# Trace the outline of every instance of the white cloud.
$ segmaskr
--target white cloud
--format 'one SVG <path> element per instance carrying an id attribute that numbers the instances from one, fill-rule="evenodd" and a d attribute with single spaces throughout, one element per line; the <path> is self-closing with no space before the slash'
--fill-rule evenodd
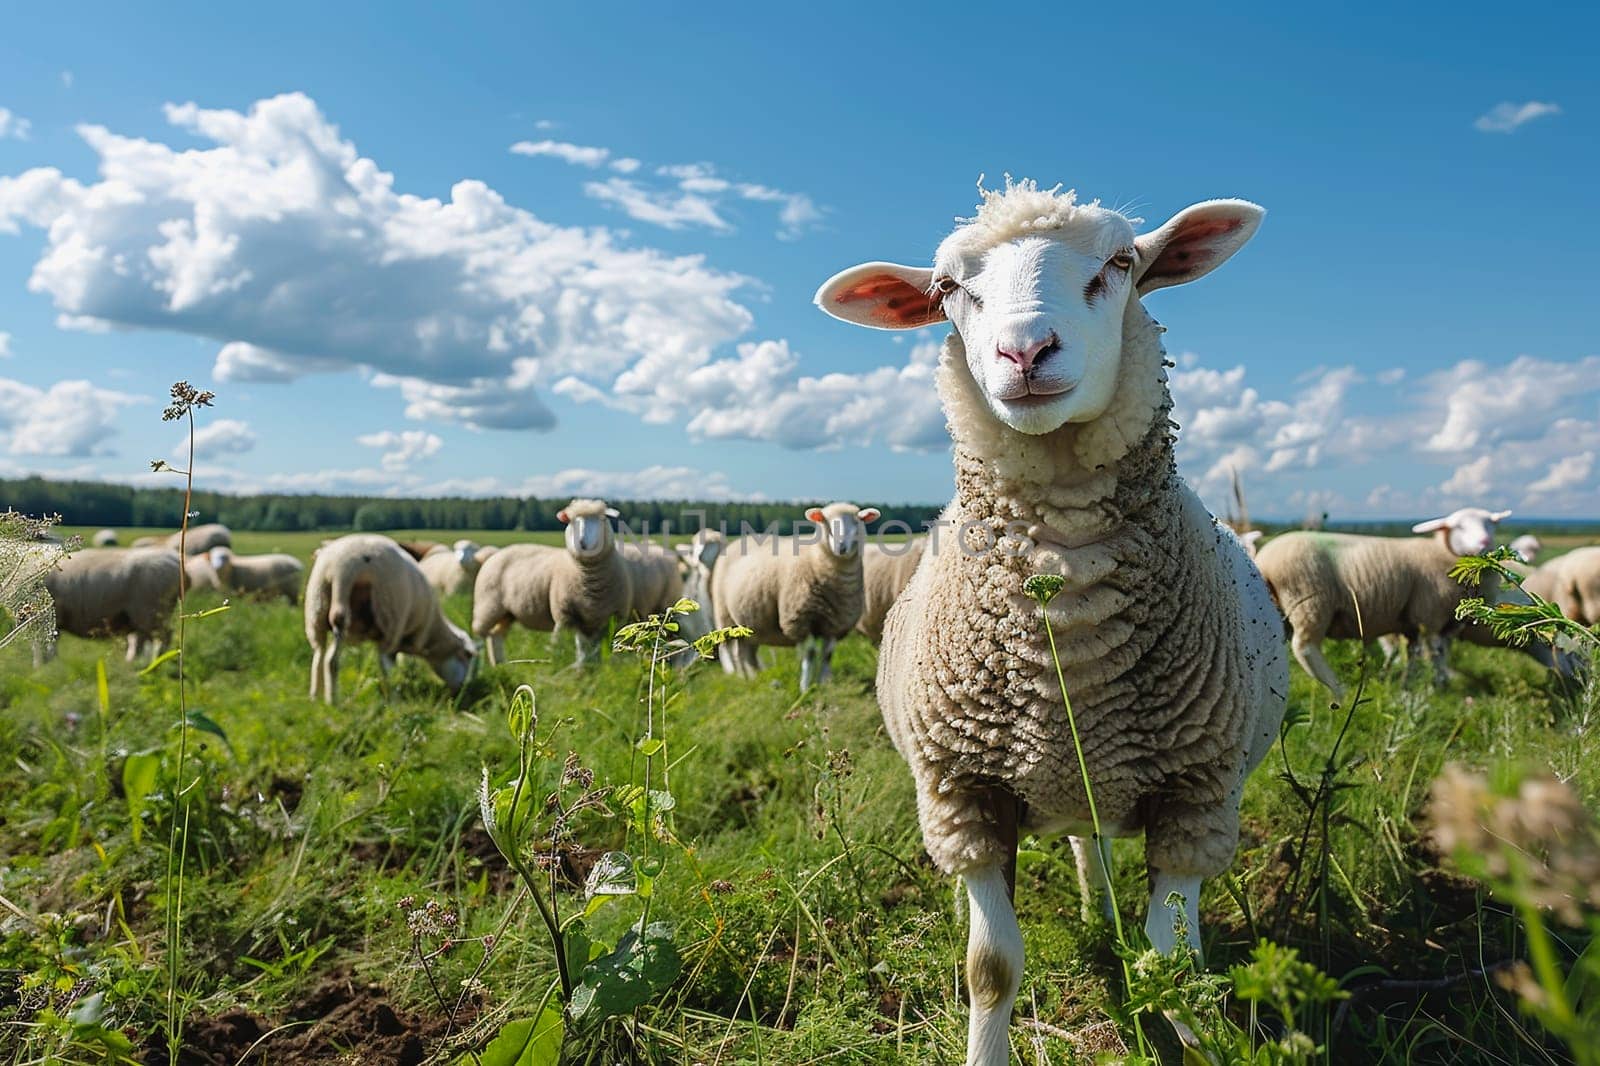
<path id="1" fill-rule="evenodd" d="M 1600 394 L 1600 355 L 1565 363 L 1521 355 L 1503 367 L 1494 367 L 1477 360 L 1467 360 L 1421 378 L 1421 392 L 1432 419 L 1443 420 L 1425 441 L 1425 450 L 1442 453 L 1458 453 L 1501 439 L 1523 435 L 1547 425 L 1553 413 L 1581 397 Z"/>
<path id="2" fill-rule="evenodd" d="M 640 159 L 629 157 L 614 158 L 610 163 L 611 169 L 624 174 L 629 174 L 638 170 L 642 165 Z"/>
<path id="3" fill-rule="evenodd" d="M 708 198 L 714 204 L 720 207 L 722 197 L 754 202 L 780 204 L 778 217 L 781 226 L 777 233 L 779 239 L 794 240 L 821 223 L 823 212 L 808 195 L 786 191 L 756 183 L 736 182 L 720 176 L 712 164 L 704 162 L 665 165 L 656 168 L 656 175 L 673 180 L 679 190 L 686 194 Z"/>
<path id="4" fill-rule="evenodd" d="M 718 212 L 714 203 L 698 193 L 646 189 L 635 181 L 614 176 L 604 181 L 586 182 L 582 188 L 586 196 L 618 207 L 631 218 L 674 230 L 692 226 L 701 226 L 718 231 L 728 232 L 733 228 Z"/>
<path id="5" fill-rule="evenodd" d="M 109 439 L 114 435 L 116 417 L 121 408 L 143 401 L 142 397 L 100 388 L 85 380 L 60 381 L 44 389 L 0 377 L 0 429 L 10 430 L 6 449 L 13 455 L 78 457 L 110 454 Z"/>
<path id="6" fill-rule="evenodd" d="M 1510 134 L 1526 123 L 1542 117 L 1561 114 L 1561 108 L 1553 103 L 1534 101 L 1519 104 L 1507 101 L 1497 104 L 1475 120 L 1474 125 L 1477 130 L 1484 132 Z"/>
<path id="7" fill-rule="evenodd" d="M 1406 369 L 1402 367 L 1393 367 L 1381 371 L 1375 376 L 1378 383 L 1384 385 L 1393 385 L 1398 383 L 1406 377 Z"/>
<path id="8" fill-rule="evenodd" d="M 0 358 L 8 358 L 12 356 L 11 341 L 11 336 L 8 332 L 0 331 Z"/>
<path id="9" fill-rule="evenodd" d="M 441 450 L 444 441 L 435 434 L 419 430 L 393 431 L 389 430 L 359 436 L 356 441 L 361 445 L 384 450 L 380 461 L 386 471 L 402 471 L 411 467 L 414 463 L 432 456 Z"/>
<path id="10" fill-rule="evenodd" d="M 547 131 L 555 129 L 559 125 L 555 121 L 548 119 L 541 119 L 534 122 L 534 127 L 541 131 Z"/>
<path id="11" fill-rule="evenodd" d="M 1493 491 L 1495 480 L 1492 474 L 1493 454 L 1484 454 L 1473 460 L 1458 467 L 1447 480 L 1439 486 L 1441 491 L 1448 494 L 1475 499 L 1487 498 Z"/>
<path id="12" fill-rule="evenodd" d="M 611 156 L 608 148 L 593 146 L 583 146 L 571 143 L 552 140 L 536 141 L 518 141 L 509 148 L 512 153 L 531 157 L 538 156 L 552 157 L 570 164 L 594 168 L 601 166 Z"/>
<path id="13" fill-rule="evenodd" d="M 28 140 L 32 126 L 30 121 L 4 107 L 0 107 L 0 139 L 13 138 L 19 140 Z"/>
<path id="14" fill-rule="evenodd" d="M 377 384 L 399 384 L 414 416 L 441 417 L 476 426 L 547 427 L 554 422 L 536 394 L 544 383 L 567 375 L 605 383 L 644 358 L 667 358 L 693 367 L 748 330 L 754 318 L 734 297 L 751 279 L 707 267 L 701 256 L 673 256 L 649 247 L 627 247 L 607 228 L 558 227 L 508 203 L 481 181 L 458 181 L 445 201 L 398 192 L 393 177 L 362 156 L 303 94 L 289 94 L 258 102 L 246 113 L 172 104 L 166 113 L 172 124 L 214 145 L 182 149 L 85 125 L 77 131 L 98 158 L 98 180 L 86 184 L 45 166 L 0 179 L 0 233 L 39 228 L 45 239 L 28 288 L 52 299 L 64 328 L 155 328 L 215 339 L 221 345 L 215 373 L 227 380 L 283 381 L 307 372 L 366 367 Z"/>
<path id="15" fill-rule="evenodd" d="M 196 457 L 208 457 L 226 454 L 240 454 L 251 450 L 257 445 L 257 436 L 244 421 L 231 419 L 219 419 L 199 427 L 194 433 L 194 448 Z M 185 454 L 188 447 L 188 438 L 186 433 L 174 447 L 174 454 Z"/>
<path id="16" fill-rule="evenodd" d="M 596 497 L 611 500 L 646 499 L 762 499 L 763 495 L 738 492 L 733 489 L 726 475 L 720 472 L 706 472 L 691 467 L 654 465 L 638 470 L 608 471 L 574 468 L 529 478 L 516 490 L 518 494 L 540 497 Z"/>
<path id="17" fill-rule="evenodd" d="M 1527 486 L 1530 495 L 1562 492 L 1579 487 L 1588 480 L 1594 468 L 1595 452 L 1586 451 L 1581 453 L 1562 457 L 1551 464 L 1543 477 Z"/>

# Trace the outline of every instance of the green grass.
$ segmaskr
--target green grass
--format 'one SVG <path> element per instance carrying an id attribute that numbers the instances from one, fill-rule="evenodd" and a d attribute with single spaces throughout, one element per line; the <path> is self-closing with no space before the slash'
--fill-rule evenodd
<path id="1" fill-rule="evenodd" d="M 479 822 L 477 789 L 484 766 L 502 784 L 517 761 L 504 716 L 519 683 L 537 690 L 542 736 L 557 729 L 539 783 L 551 786 L 569 749 L 607 785 L 635 780 L 644 695 L 642 663 L 616 654 L 587 674 L 573 671 L 571 640 L 514 630 L 510 664 L 472 679 L 457 708 L 424 665 L 404 661 L 386 697 L 370 645 L 345 655 L 342 706 L 331 710 L 306 698 L 309 655 L 299 611 L 279 603 L 243 603 L 189 623 L 189 702 L 227 736 L 191 731 L 181 989 L 190 1042 L 240 1057 L 247 1043 L 206 1045 L 232 1019 L 257 1018 L 268 1062 L 330 1061 L 341 1037 L 300 1058 L 282 1051 L 306 1036 L 331 975 L 381 998 L 436 1062 L 479 1048 L 508 1020 L 531 1015 L 555 973 L 548 940 Z M 876 651 L 856 637 L 839 646 L 835 681 L 800 698 L 794 652 L 767 650 L 770 668 L 754 683 L 724 676 L 713 664 L 690 672 L 669 711 L 675 831 L 684 844 L 657 878 L 651 918 L 674 924 L 685 973 L 636 1025 L 569 1043 L 571 1061 L 750 1064 L 959 1062 L 964 1045 L 963 926 L 953 881 L 935 874 L 921 851 L 909 775 L 884 734 L 872 694 Z M 1389 981 L 1359 996 L 1334 1035 L 1332 1062 L 1559 1062 L 1492 979 L 1467 973 L 1525 953 L 1515 921 L 1471 884 L 1440 870 L 1416 824 L 1430 782 L 1447 760 L 1480 767 L 1509 761 L 1556 770 L 1591 807 L 1600 799 L 1600 758 L 1593 731 L 1529 658 L 1496 650 L 1460 646 L 1448 690 L 1402 689 L 1398 676 L 1376 675 L 1340 746 L 1326 836 L 1286 774 L 1313 788 L 1345 720 L 1296 667 L 1290 706 L 1308 714 L 1250 781 L 1233 896 L 1221 880 L 1207 884 L 1202 910 L 1208 967 L 1218 971 L 1247 958 L 1257 936 L 1270 936 L 1351 986 Z M 121 644 L 63 638 L 59 659 L 36 671 L 18 647 L 0 654 L 0 891 L 18 913 L 0 909 L 0 967 L 22 981 L 21 1003 L 0 985 L 0 1057 L 21 1062 L 103 1062 L 93 1029 L 66 1017 L 89 993 L 104 992 L 98 1024 L 160 1047 L 165 989 L 162 880 L 174 803 L 169 782 L 142 796 L 136 770 L 173 757 L 178 698 L 170 663 L 144 676 L 120 660 Z M 1017 897 L 1028 955 L 1014 1038 L 1022 1062 L 1087 1062 L 1122 985 L 1108 925 L 1083 923 L 1066 841 L 1024 842 Z M 484 957 L 478 937 L 499 932 L 476 1002 L 449 1035 L 398 902 L 407 896 L 457 910 L 459 947 L 432 961 L 433 980 L 452 1001 Z M 1116 844 L 1118 898 L 1132 927 L 1141 924 L 1146 896 L 1139 842 Z M 593 815 L 577 824 L 578 842 L 600 852 L 625 845 L 621 821 Z M 323 534 L 239 534 L 239 550 L 310 552 Z M 613 943 L 637 911 L 618 906 L 597 915 L 594 938 Z M 1330 645 L 1335 669 L 1354 678 L 1356 647 Z M 104 661 L 109 701 L 101 711 L 95 673 Z M 485 543 L 527 538 L 521 534 L 469 533 Z M 446 606 L 463 623 L 470 605 L 462 596 Z M 581 902 L 564 888 L 564 911 Z"/>

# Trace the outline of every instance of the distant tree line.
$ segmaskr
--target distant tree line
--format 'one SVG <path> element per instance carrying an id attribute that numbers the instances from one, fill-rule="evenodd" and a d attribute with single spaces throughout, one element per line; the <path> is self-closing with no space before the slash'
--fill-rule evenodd
<path id="1" fill-rule="evenodd" d="M 393 498 L 288 494 L 246 496 L 196 490 L 190 503 L 200 522 L 218 521 L 234 529 L 260 531 L 370 531 L 408 529 L 557 530 L 563 527 L 555 515 L 572 498 L 498 497 Z M 137 487 L 94 481 L 61 481 L 30 477 L 0 480 L 0 510 L 10 509 L 29 515 L 59 514 L 67 525 L 112 527 L 178 527 L 183 509 L 182 489 Z M 610 501 L 633 531 L 659 533 L 668 523 L 673 531 L 689 533 L 703 525 L 738 531 L 742 522 L 762 531 L 774 526 L 781 533 L 791 532 L 806 506 L 824 502 L 743 502 L 675 500 L 636 501 Z M 943 505 L 875 504 L 884 514 L 876 528 L 900 521 L 918 531 L 939 515 Z"/>

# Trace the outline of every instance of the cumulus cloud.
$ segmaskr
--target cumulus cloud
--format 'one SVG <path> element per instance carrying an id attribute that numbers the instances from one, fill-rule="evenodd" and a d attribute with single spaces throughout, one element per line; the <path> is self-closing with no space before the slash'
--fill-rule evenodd
<path id="1" fill-rule="evenodd" d="M 1474 127 L 1481 132 L 1510 134 L 1528 122 L 1544 117 L 1561 114 L 1561 108 L 1555 103 L 1532 101 L 1519 104 L 1507 101 L 1497 104 L 1475 120 Z"/>
<path id="2" fill-rule="evenodd" d="M 44 389 L 0 377 L 0 430 L 9 430 L 6 447 L 10 454 L 18 456 L 68 456 L 77 457 L 111 454 L 109 439 L 114 435 L 117 414 L 123 407 L 142 402 L 144 398 L 98 387 L 85 380 L 60 381 Z"/>
<path id="3" fill-rule="evenodd" d="M 629 174 L 639 170 L 643 163 L 639 159 L 630 157 L 620 157 L 612 160 L 609 165 L 614 170 L 620 173 Z"/>
<path id="4" fill-rule="evenodd" d="M 1600 356 L 1591 356 L 1570 362 L 1557 362 L 1522 354 L 1501 368 L 1476 360 L 1467 360 L 1421 378 L 1421 392 L 1431 417 L 1443 419 L 1423 445 L 1428 451 L 1456 454 L 1498 440 L 1524 436 L 1547 425 L 1554 413 L 1581 397 L 1600 395 Z"/>
<path id="5" fill-rule="evenodd" d="M 1594 468 L 1595 452 L 1587 451 L 1563 457 L 1550 464 L 1544 476 L 1528 485 L 1529 495 L 1536 495 L 1561 492 L 1577 488 L 1587 482 Z"/>
<path id="6" fill-rule="evenodd" d="M 439 452 L 443 444 L 442 439 L 435 434 L 419 430 L 392 431 L 388 430 L 359 436 L 356 441 L 363 446 L 382 449 L 381 463 L 384 469 L 390 471 L 400 471 L 408 469 L 414 464 Z"/>
<path id="7" fill-rule="evenodd" d="M 731 485 L 726 475 L 720 472 L 708 472 L 686 466 L 653 465 L 639 470 L 609 471 L 574 468 L 528 478 L 518 489 L 519 494 L 541 497 L 595 497 L 613 500 L 642 499 L 762 499 L 763 495 L 738 492 Z"/>
<path id="8" fill-rule="evenodd" d="M 77 132 L 98 158 L 98 181 L 82 182 L 47 166 L 0 178 L 0 233 L 38 227 L 46 242 L 28 283 L 31 290 L 52 298 L 63 324 L 75 328 L 151 328 L 213 338 L 220 344 L 217 376 L 233 380 L 280 381 L 311 371 L 366 367 L 378 383 L 400 383 L 414 414 L 429 410 L 473 426 L 547 427 L 553 422 L 535 394 L 543 382 L 571 374 L 603 383 L 648 355 L 698 364 L 751 327 L 752 313 L 734 298 L 750 279 L 708 267 L 701 256 L 673 256 L 648 247 L 625 247 L 611 231 L 557 226 L 510 204 L 481 181 L 460 181 L 445 201 L 399 192 L 393 177 L 359 152 L 304 94 L 287 94 L 258 102 L 246 112 L 169 104 L 168 121 L 212 145 L 182 149 L 85 124 Z M 513 380 L 520 395 L 509 407 L 495 396 Z"/>
<path id="9" fill-rule="evenodd" d="M 0 139 L 12 138 L 20 140 L 28 140 L 31 129 L 31 122 L 4 107 L 0 107 Z"/>
<path id="10" fill-rule="evenodd" d="M 608 148 L 593 146 L 585 146 L 547 139 L 539 141 L 518 141 L 508 149 L 514 154 L 533 157 L 541 156 L 555 158 L 569 164 L 595 168 L 604 164 L 611 154 Z"/>
<path id="11" fill-rule="evenodd" d="M 649 189 L 628 178 L 615 177 L 602 181 L 587 182 L 582 188 L 586 196 L 617 207 L 633 219 L 675 230 L 693 226 L 700 226 L 725 233 L 734 227 L 720 215 L 713 201 L 695 192 Z"/>
<path id="12" fill-rule="evenodd" d="M 719 175 L 711 163 L 700 162 L 687 164 L 675 164 L 658 167 L 655 174 L 673 180 L 684 194 L 707 197 L 715 201 L 722 198 L 779 205 L 778 219 L 781 225 L 776 235 L 781 239 L 794 240 L 821 223 L 823 212 L 809 196 L 755 183 L 734 181 Z"/>
<path id="13" fill-rule="evenodd" d="M 244 421 L 229 419 L 219 419 L 199 427 L 194 433 L 194 449 L 196 457 L 210 457 L 225 454 L 240 454 L 253 450 L 257 443 L 257 436 Z M 184 454 L 188 447 L 188 437 L 185 433 L 174 447 L 174 454 Z"/>
<path id="14" fill-rule="evenodd" d="M 883 366 L 861 372 L 812 376 L 799 374 L 800 358 L 783 339 L 740 344 L 734 356 L 687 369 L 668 360 L 646 360 L 618 378 L 606 393 L 570 377 L 556 383 L 554 391 L 578 402 L 599 402 L 631 412 L 654 424 L 686 418 L 689 434 L 698 439 L 735 439 L 773 442 L 791 449 L 827 449 L 883 443 L 898 451 L 922 451 L 945 448 L 950 443 L 933 383 L 941 346 L 935 341 L 914 345 L 901 366 Z"/>

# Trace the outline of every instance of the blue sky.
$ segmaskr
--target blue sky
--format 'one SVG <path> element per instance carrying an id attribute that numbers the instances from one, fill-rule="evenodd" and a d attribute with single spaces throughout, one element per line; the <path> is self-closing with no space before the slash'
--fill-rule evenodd
<path id="1" fill-rule="evenodd" d="M 176 433 L 158 420 L 167 383 L 183 376 L 220 394 L 198 465 L 203 482 L 236 490 L 673 494 L 934 501 L 950 495 L 950 459 L 928 372 L 938 330 L 896 337 L 835 324 L 809 304 L 819 281 L 862 259 L 925 262 L 955 216 L 971 213 L 978 174 L 1058 181 L 1157 224 L 1194 200 L 1243 195 L 1269 208 L 1260 236 L 1211 278 L 1152 296 L 1148 306 L 1169 328 L 1184 473 L 1219 507 L 1229 466 L 1239 469 L 1261 515 L 1406 516 L 1476 503 L 1544 515 L 1600 515 L 1600 351 L 1590 322 L 1596 271 L 1597 84 L 1589 51 L 1600 15 L 1507 19 L 1503 6 L 1287 15 L 1264 8 L 1221 16 L 1155 3 L 1114 15 L 975 15 L 971 6 L 920 5 L 915 15 L 828 3 L 764 14 L 733 6 L 666 12 L 658 5 L 435 8 L 284 3 L 243 11 L 174 4 L 158 19 L 120 5 L 13 13 L 0 52 L 0 471 L 144 481 L 149 458 L 175 455 Z"/>

